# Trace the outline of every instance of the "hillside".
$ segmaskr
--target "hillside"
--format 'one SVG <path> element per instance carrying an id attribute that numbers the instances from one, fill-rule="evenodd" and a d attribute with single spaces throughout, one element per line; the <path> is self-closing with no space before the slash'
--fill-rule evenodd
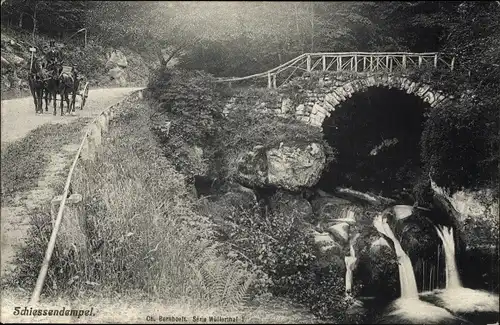
<path id="1" fill-rule="evenodd" d="M 142 86 L 147 82 L 150 71 L 156 67 L 155 58 L 143 53 L 140 54 L 126 47 L 111 47 L 102 45 L 99 41 L 89 36 L 86 47 L 81 37 L 66 41 L 53 39 L 62 51 L 66 64 L 73 65 L 89 80 L 91 87 L 117 87 Z M 23 30 L 9 28 L 2 25 L 1 32 L 1 86 L 1 97 L 5 99 L 29 95 L 27 77 L 30 61 L 29 47 L 34 46 L 40 51 L 52 38 L 37 34 L 34 43 L 31 34 Z"/>

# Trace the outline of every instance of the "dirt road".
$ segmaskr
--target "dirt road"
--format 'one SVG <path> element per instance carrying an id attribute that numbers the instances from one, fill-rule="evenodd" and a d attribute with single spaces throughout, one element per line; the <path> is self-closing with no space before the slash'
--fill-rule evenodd
<path id="1" fill-rule="evenodd" d="M 44 203 L 49 202 L 55 194 L 52 190 L 52 186 L 57 178 L 64 177 L 65 167 L 71 160 L 78 148 L 80 140 L 75 138 L 75 143 L 64 146 L 57 152 L 51 153 L 51 161 L 38 182 L 38 187 L 26 193 L 16 193 L 18 204 L 6 205 L 2 201 L 1 214 L 1 277 L 16 267 L 11 263 L 18 246 L 22 245 L 27 234 L 28 221 L 27 212 L 38 207 Z M 25 98 L 1 101 L 1 136 L 2 152 L 11 142 L 21 139 L 31 131 L 44 124 L 70 123 L 76 121 L 77 117 L 91 117 L 98 114 L 107 107 L 121 100 L 133 91 L 142 88 L 113 88 L 111 89 L 102 89 L 90 90 L 88 100 L 83 110 L 77 109 L 75 116 L 69 115 L 62 116 L 58 115 L 53 116 L 51 108 L 42 115 L 36 115 L 32 98 Z"/>
<path id="2" fill-rule="evenodd" d="M 30 131 L 46 123 L 71 123 L 77 117 L 86 117 L 95 115 L 108 106 L 118 101 L 133 91 L 141 88 L 111 88 L 107 89 L 100 89 L 90 90 L 86 105 L 83 110 L 76 109 L 76 116 L 68 115 L 60 116 L 60 110 L 58 106 L 57 111 L 57 115 L 53 117 L 53 107 L 49 104 L 49 110 L 42 115 L 36 115 L 33 100 L 31 97 L 8 100 L 1 101 L 1 140 L 2 146 L 8 143 L 19 139 L 23 137 Z M 44 108 L 46 103 L 43 103 Z"/>

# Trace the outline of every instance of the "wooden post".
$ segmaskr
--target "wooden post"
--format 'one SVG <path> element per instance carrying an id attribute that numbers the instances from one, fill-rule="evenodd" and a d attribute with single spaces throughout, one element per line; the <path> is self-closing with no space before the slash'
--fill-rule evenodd
<path id="1" fill-rule="evenodd" d="M 450 66 L 452 72 L 454 68 L 455 57 L 453 57 L 451 61 L 451 68 Z"/>
<path id="2" fill-rule="evenodd" d="M 389 72 L 392 72 L 393 66 L 393 57 L 390 58 Z"/>
<path id="3" fill-rule="evenodd" d="M 105 113 L 102 113 L 97 120 L 97 123 L 99 123 L 102 133 L 107 133 L 108 129 L 109 120 L 108 119 Z"/>
<path id="4" fill-rule="evenodd" d="M 422 56 L 419 55 L 418 60 L 418 67 L 420 68 L 422 64 Z"/>
<path id="5" fill-rule="evenodd" d="M 277 89 L 276 72 L 274 75 L 273 73 L 273 81 L 272 79 L 273 83 L 273 88 L 276 89 Z"/>
<path id="6" fill-rule="evenodd" d="M 98 154 L 100 152 L 100 148 L 102 140 L 101 134 L 101 130 L 97 123 L 92 123 L 90 126 L 90 130 L 88 138 L 89 150 L 89 151 L 94 153 L 94 155 Z"/>
<path id="7" fill-rule="evenodd" d="M 403 55 L 402 60 L 402 65 L 403 69 L 406 69 L 406 55 Z"/>
<path id="8" fill-rule="evenodd" d="M 324 55 L 323 54 L 322 59 L 323 71 L 326 71 L 326 56 Z"/>
<path id="9" fill-rule="evenodd" d="M 63 253 L 69 253 L 73 248 L 78 253 L 86 254 L 87 252 L 86 224 L 84 218 L 82 201 L 83 199 L 81 194 L 73 194 L 67 198 L 63 210 L 63 215 L 58 235 L 58 243 L 63 249 Z M 56 196 L 51 201 L 51 211 L 52 225 L 54 225 L 63 196 Z"/>
<path id="10" fill-rule="evenodd" d="M 341 56 L 338 56 L 337 59 L 337 71 L 340 72 L 341 70 L 341 63 L 342 59 L 341 61 Z"/>
<path id="11" fill-rule="evenodd" d="M 363 56 L 363 72 L 367 71 L 366 70 L 366 56 Z"/>
<path id="12" fill-rule="evenodd" d="M 389 69 L 389 55 L 387 55 L 386 58 L 386 69 Z"/>
<path id="13" fill-rule="evenodd" d="M 306 60 L 307 68 L 307 72 L 311 72 L 311 56 L 309 53 L 307 56 L 307 62 Z"/>
<path id="14" fill-rule="evenodd" d="M 373 56 L 370 56 L 370 71 L 373 71 Z"/>
<path id="15" fill-rule="evenodd" d="M 350 67 L 351 73 L 354 69 L 354 57 L 351 57 L 350 63 Z"/>
<path id="16" fill-rule="evenodd" d="M 80 153 L 80 157 L 82 160 L 83 161 L 93 161 L 95 157 L 95 151 L 93 147 L 89 143 L 89 139 L 87 136 L 84 140 L 81 152 Z"/>
<path id="17" fill-rule="evenodd" d="M 271 89 L 272 85 L 271 74 L 272 73 L 268 72 L 268 88 Z"/>
<path id="18" fill-rule="evenodd" d="M 354 68 L 355 72 L 358 72 L 358 64 L 357 55 L 355 55 L 354 58 Z"/>
<path id="19" fill-rule="evenodd" d="M 439 55 L 435 54 L 434 59 L 434 67 L 437 68 L 438 60 L 438 56 Z"/>

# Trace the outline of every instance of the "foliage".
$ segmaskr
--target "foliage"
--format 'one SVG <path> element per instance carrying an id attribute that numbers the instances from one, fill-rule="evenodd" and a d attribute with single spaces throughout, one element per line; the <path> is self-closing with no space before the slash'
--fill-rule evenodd
<path id="1" fill-rule="evenodd" d="M 251 269 L 259 274 L 257 284 L 254 288 L 253 294 L 257 296 L 262 295 L 269 291 L 274 295 L 291 298 L 298 303 L 306 305 L 317 316 L 323 319 L 341 321 L 347 305 L 344 299 L 343 281 L 345 272 L 342 261 L 321 268 L 316 261 L 317 249 L 309 235 L 305 232 L 301 212 L 297 211 L 289 211 L 285 213 L 278 209 L 274 210 L 266 209 L 263 205 L 247 208 L 235 206 L 231 207 L 219 202 L 212 202 L 209 209 L 211 218 L 218 221 L 218 229 L 220 238 L 230 243 L 232 247 L 232 253 L 245 264 L 251 265 Z"/>
<path id="2" fill-rule="evenodd" d="M 85 13 L 93 4 L 85 1 L 52 1 L 18 0 L 7 0 L 2 5 L 2 23 L 8 22 L 16 24 L 21 28 L 29 28 L 53 36 L 60 36 L 61 32 L 71 33 L 75 32 L 79 29 L 84 27 L 85 23 Z"/>
<path id="3" fill-rule="evenodd" d="M 222 106 L 218 94 L 214 89 L 209 76 L 201 72 L 166 69 L 158 71 L 151 79 L 148 87 L 151 104 L 157 108 L 157 113 L 152 118 L 154 125 L 154 129 L 162 144 L 166 155 L 183 174 L 191 178 L 195 175 L 204 175 L 207 171 L 203 161 L 213 159 L 217 148 L 213 145 L 220 128 L 218 124 L 221 119 Z M 202 149 L 202 157 L 197 157 L 196 148 Z M 170 125 L 167 132 L 165 128 L 166 123 Z"/>

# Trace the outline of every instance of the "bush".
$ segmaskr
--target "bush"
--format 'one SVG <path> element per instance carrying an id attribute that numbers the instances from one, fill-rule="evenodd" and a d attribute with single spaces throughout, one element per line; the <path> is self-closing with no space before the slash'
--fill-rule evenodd
<path id="1" fill-rule="evenodd" d="M 271 210 L 263 205 L 248 209 L 234 207 L 230 209 L 225 205 L 219 205 L 211 203 L 210 214 L 213 219 L 218 220 L 220 236 L 234 247 L 233 253 L 246 263 L 252 264 L 252 269 L 260 274 L 258 282 L 260 286 L 255 286 L 253 293 L 258 296 L 269 292 L 276 296 L 286 297 L 306 306 L 318 317 L 331 321 L 340 322 L 345 321 L 345 313 L 348 303 L 345 299 L 344 288 L 345 269 L 342 261 L 339 257 L 339 263 L 334 263 L 322 268 L 317 262 L 317 249 L 309 235 L 305 232 L 304 222 L 299 211 L 284 213 L 278 210 Z"/>
<path id="2" fill-rule="evenodd" d="M 425 125 L 421 140 L 422 152 L 422 161 L 426 162 L 426 170 L 430 171 L 433 179 L 437 183 L 453 192 L 462 188 L 476 189 L 486 186 L 497 188 L 499 177 L 498 165 L 499 161 L 498 132 L 498 109 L 494 107 L 470 102 L 464 100 L 443 108 L 433 109 Z"/>

